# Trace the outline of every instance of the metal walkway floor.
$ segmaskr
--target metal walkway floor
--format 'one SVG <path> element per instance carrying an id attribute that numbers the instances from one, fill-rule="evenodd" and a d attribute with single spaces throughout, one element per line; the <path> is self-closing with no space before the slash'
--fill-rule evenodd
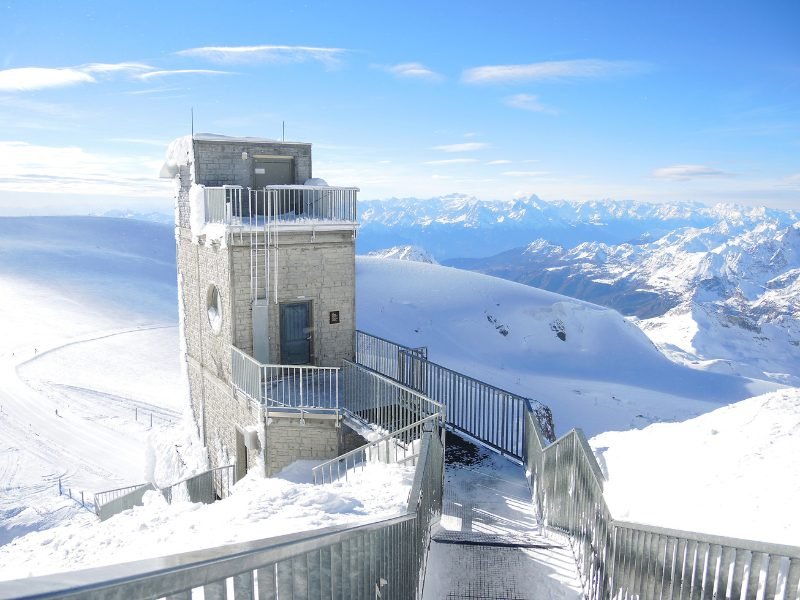
<path id="1" fill-rule="evenodd" d="M 424 588 L 424 599 L 500 599 L 504 600 L 579 599 L 582 594 L 574 559 L 570 549 L 542 535 L 539 531 L 522 467 L 489 451 L 472 446 L 449 435 L 447 444 L 467 449 L 467 456 L 457 448 L 449 448 L 442 516 L 441 521 L 434 533 L 429 555 Z"/>

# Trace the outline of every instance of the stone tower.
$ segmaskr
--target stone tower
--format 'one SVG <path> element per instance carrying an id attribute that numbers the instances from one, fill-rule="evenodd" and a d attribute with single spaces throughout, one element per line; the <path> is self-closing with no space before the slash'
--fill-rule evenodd
<path id="1" fill-rule="evenodd" d="M 257 466 L 268 476 L 298 458 L 332 458 L 339 453 L 341 438 L 338 405 L 334 407 L 332 389 L 338 390 L 338 368 L 343 359 L 353 360 L 355 337 L 355 280 L 356 188 L 335 188 L 312 176 L 311 144 L 199 134 L 173 141 L 161 175 L 176 180 L 176 236 L 182 334 L 192 408 L 213 467 L 235 463 L 238 478 Z"/>

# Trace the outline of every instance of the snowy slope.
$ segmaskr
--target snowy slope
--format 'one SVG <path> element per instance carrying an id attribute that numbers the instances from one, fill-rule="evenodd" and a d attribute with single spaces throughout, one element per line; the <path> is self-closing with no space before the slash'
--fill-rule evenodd
<path id="1" fill-rule="evenodd" d="M 608 478 L 603 492 L 612 514 L 616 518 L 657 525 L 800 546 L 800 521 L 797 517 L 800 477 L 796 477 L 800 447 L 800 389 L 794 388 L 748 399 L 681 423 L 654 424 L 640 431 L 608 432 L 589 440 Z"/>
<path id="2" fill-rule="evenodd" d="M 171 480 L 188 468 L 197 467 L 199 460 L 182 417 L 185 405 L 179 370 L 175 299 L 174 244 L 171 227 L 123 220 L 73 217 L 69 218 L 0 218 L 0 287 L 5 295 L 0 307 L 0 415 L 0 545 L 28 531 L 47 528 L 83 510 L 73 501 L 57 495 L 58 479 L 79 498 L 82 490 L 89 501 L 93 492 L 142 481 L 154 474 Z M 182 458 L 176 452 L 175 443 L 181 444 Z M 161 459 L 145 461 L 148 453 Z"/>
<path id="3" fill-rule="evenodd" d="M 774 384 L 730 375 L 705 372 L 678 365 L 666 359 L 637 327 L 612 310 L 519 284 L 451 268 L 406 261 L 361 257 L 357 259 L 357 308 L 359 329 L 411 346 L 429 346 L 430 359 L 508 390 L 542 401 L 553 409 L 557 431 L 562 433 L 573 427 L 583 427 L 589 435 L 610 430 L 623 430 L 663 420 L 684 419 L 778 387 Z"/>
<path id="4" fill-rule="evenodd" d="M 487 259 L 452 261 L 459 265 L 612 307 L 626 314 L 640 317 L 639 325 L 674 359 L 722 372 L 767 378 L 793 385 L 800 384 L 800 360 L 796 359 L 800 336 L 800 223 L 786 223 L 787 213 L 782 216 L 753 209 L 749 213 L 725 212 L 711 227 L 678 229 L 652 243 L 611 245 L 590 241 L 568 248 L 539 239 L 523 249 L 507 252 Z"/>
<path id="5" fill-rule="evenodd" d="M 252 528 L 257 538 L 265 531 L 286 531 L 280 521 L 291 505 L 301 511 L 291 527 L 305 528 L 374 517 L 378 508 L 395 506 L 386 498 L 373 500 L 349 490 L 345 502 L 305 495 L 300 488 L 257 488 L 240 493 L 239 500 L 206 512 L 195 506 L 165 508 L 156 502 L 118 525 L 97 527 L 91 515 L 54 492 L 59 475 L 72 489 L 90 492 L 152 479 L 164 484 L 202 467 L 193 426 L 183 412 L 186 403 L 178 364 L 173 233 L 169 227 L 127 220 L 55 218 L 51 219 L 0 219 L 0 282 L 6 298 L 0 305 L 0 468 L 0 546 L 0 564 L 9 566 L 2 576 L 11 578 L 31 570 L 35 555 L 45 570 L 86 566 L 90 551 L 108 562 L 131 557 L 116 538 L 141 529 L 139 552 L 165 552 L 192 547 L 201 539 L 224 544 L 228 531 L 204 529 L 202 524 L 228 519 L 247 530 L 249 517 L 233 518 L 223 506 L 245 507 L 266 529 Z M 430 346 L 431 359 L 516 392 L 534 397 L 552 406 L 559 432 L 581 425 L 591 436 L 606 431 L 639 428 L 655 422 L 681 420 L 714 410 L 723 404 L 775 389 L 775 384 L 686 368 L 666 360 L 637 328 L 613 311 L 506 281 L 429 264 L 383 259 L 357 258 L 358 327 L 406 344 Z M 155 414 L 152 430 L 147 418 L 135 421 L 135 412 Z M 341 506 L 341 521 L 328 513 Z M 179 535 L 189 529 L 198 531 L 195 537 Z M 115 549 L 106 556 L 99 548 Z"/>

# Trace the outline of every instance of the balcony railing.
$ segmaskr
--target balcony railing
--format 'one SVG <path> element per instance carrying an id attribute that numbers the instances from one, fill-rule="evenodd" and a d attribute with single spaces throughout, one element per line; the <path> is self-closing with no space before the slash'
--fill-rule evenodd
<path id="1" fill-rule="evenodd" d="M 353 224 L 357 222 L 356 207 L 358 187 L 342 187 L 294 185 L 276 185 L 257 189 L 234 186 L 204 187 L 204 200 L 205 222 L 244 227 L 259 227 L 275 224 L 288 225 L 292 224 L 301 225 L 312 223 Z"/>
<path id="2" fill-rule="evenodd" d="M 234 387 L 256 402 L 271 408 L 311 408 L 333 410 L 339 409 L 339 383 L 340 369 L 331 367 L 320 367 L 305 365 L 272 365 L 260 363 L 244 351 L 232 346 L 232 382 Z"/>

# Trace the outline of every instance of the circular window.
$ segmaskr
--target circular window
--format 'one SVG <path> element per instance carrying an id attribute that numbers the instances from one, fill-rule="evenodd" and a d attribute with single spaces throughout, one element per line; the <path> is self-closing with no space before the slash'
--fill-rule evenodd
<path id="1" fill-rule="evenodd" d="M 222 320 L 221 304 L 220 295 L 217 287 L 212 284 L 209 287 L 207 297 L 207 312 L 209 323 L 213 331 L 216 333 L 220 331 Z"/>

